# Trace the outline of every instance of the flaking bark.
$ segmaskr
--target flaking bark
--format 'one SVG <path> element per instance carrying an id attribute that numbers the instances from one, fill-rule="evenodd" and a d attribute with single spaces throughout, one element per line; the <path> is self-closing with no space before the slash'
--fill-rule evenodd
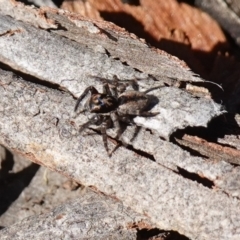
<path id="1" fill-rule="evenodd" d="M 0 61 L 23 76 L 21 80 L 10 72 L 0 70 L 1 103 L 0 108 L 0 143 L 12 150 L 26 156 L 32 161 L 59 172 L 87 186 L 93 186 L 108 195 L 113 196 L 139 214 L 148 218 L 149 222 L 159 228 L 177 231 L 193 239 L 239 239 L 239 234 L 237 230 L 240 226 L 239 201 L 232 197 L 239 197 L 239 185 L 236 179 L 239 170 L 227 162 L 219 160 L 214 162 L 200 156 L 196 157 L 170 140 L 173 133 L 180 129 L 191 127 L 206 127 L 210 121 L 223 113 L 221 106 L 209 98 L 209 93 L 197 98 L 196 94 L 177 88 L 184 81 L 186 85 L 192 82 L 205 82 L 196 76 L 179 60 L 159 50 L 152 49 L 138 39 L 112 24 L 81 19 L 79 16 L 48 9 L 40 10 L 25 7 L 1 0 L 0 6 L 6 5 L 0 16 Z M 111 79 L 115 74 L 121 79 L 143 79 L 139 81 L 141 91 L 157 85 L 166 86 L 152 93 L 160 100 L 153 111 L 158 110 L 161 114 L 153 118 L 135 118 L 135 123 L 142 127 L 137 136 L 131 141 L 134 131 L 133 126 L 129 126 L 123 134 L 124 141 L 129 143 L 130 147 L 120 146 L 110 159 L 104 149 L 101 136 L 97 134 L 91 135 L 78 134 L 79 126 L 87 120 L 87 116 L 73 114 L 75 99 L 85 87 L 92 84 L 100 88 L 102 84 L 90 76 L 99 76 Z M 182 173 L 181 169 L 201 177 L 207 178 L 218 191 L 191 180 Z M 112 138 L 111 148 L 117 146 L 111 129 L 108 133 Z M 82 223 L 76 221 L 71 227 Z M 8 229 L 2 235 L 8 236 Z M 58 227 L 64 230 L 65 224 Z"/>

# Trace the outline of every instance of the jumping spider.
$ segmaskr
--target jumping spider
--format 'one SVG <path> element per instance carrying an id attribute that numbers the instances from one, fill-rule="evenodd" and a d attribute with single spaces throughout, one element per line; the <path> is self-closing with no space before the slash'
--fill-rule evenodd
<path id="1" fill-rule="evenodd" d="M 103 140 L 104 146 L 109 156 L 111 156 L 111 154 L 108 147 L 106 130 L 112 126 L 116 128 L 117 136 L 116 138 L 119 139 L 120 135 L 122 134 L 122 130 L 120 122 L 131 123 L 133 122 L 132 119 L 137 116 L 151 117 L 156 115 L 160 112 L 149 112 L 150 108 L 152 108 L 156 103 L 157 98 L 151 95 L 147 95 L 147 93 L 159 87 L 151 88 L 146 91 L 142 92 L 138 91 L 138 86 L 134 80 L 126 81 L 121 81 L 115 76 L 113 80 L 109 80 L 97 77 L 95 78 L 103 82 L 103 93 L 98 92 L 96 88 L 92 86 L 87 87 L 77 100 L 74 110 L 76 112 L 82 100 L 90 93 L 90 96 L 83 111 L 87 111 L 94 114 L 86 123 L 82 125 L 79 131 L 80 132 L 91 125 L 95 125 L 100 126 L 100 128 Z M 132 85 L 133 90 L 126 90 L 128 85 Z"/>

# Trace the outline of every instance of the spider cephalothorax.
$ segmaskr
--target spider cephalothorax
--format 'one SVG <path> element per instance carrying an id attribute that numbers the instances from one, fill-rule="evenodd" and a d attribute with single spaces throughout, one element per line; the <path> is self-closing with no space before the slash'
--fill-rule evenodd
<path id="1" fill-rule="evenodd" d="M 95 87 L 91 86 L 87 87 L 82 94 L 78 99 L 75 107 L 75 111 L 77 111 L 77 109 L 80 103 L 90 91 L 91 95 L 91 96 L 88 102 L 88 107 L 87 107 L 91 113 L 100 113 L 98 114 L 105 113 L 109 113 L 114 110 L 118 107 L 118 103 L 117 99 L 113 96 L 112 95 L 108 86 L 109 85 L 104 84 L 103 89 L 104 89 L 104 93 L 99 93 L 96 89 Z"/>
<path id="2" fill-rule="evenodd" d="M 94 114 L 89 121 L 82 125 L 80 129 L 80 132 L 86 128 L 91 125 L 100 125 L 100 129 L 102 134 L 105 148 L 109 156 L 111 155 L 108 148 L 106 130 L 113 125 L 117 131 L 117 138 L 119 138 L 122 132 L 120 122 L 125 122 L 129 123 L 134 116 L 142 116 L 149 117 L 154 116 L 158 114 L 158 112 L 149 112 L 149 108 L 151 108 L 153 104 L 153 95 L 147 95 L 148 92 L 157 88 L 150 89 L 144 92 L 137 91 L 137 90 L 126 90 L 126 87 L 131 84 L 134 89 L 136 89 L 136 81 L 125 81 L 125 83 L 119 83 L 117 78 L 110 80 L 98 78 L 103 82 L 103 93 L 98 92 L 94 86 L 90 86 L 85 89 L 78 99 L 74 110 L 77 111 L 79 105 L 84 98 L 90 93 L 90 97 L 84 110 Z"/>

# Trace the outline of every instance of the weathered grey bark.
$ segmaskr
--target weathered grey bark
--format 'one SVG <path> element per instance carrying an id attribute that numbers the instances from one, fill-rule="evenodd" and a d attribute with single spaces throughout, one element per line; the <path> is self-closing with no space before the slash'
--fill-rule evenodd
<path id="1" fill-rule="evenodd" d="M 58 207 L 51 212 L 43 215 L 30 217 L 16 224 L 12 227 L 1 230 L 1 239 L 28 239 L 32 238 L 37 239 L 100 239 L 137 239 L 137 230 L 133 228 L 133 223 L 141 223 L 146 226 L 150 225 L 147 218 L 135 213 L 130 209 L 123 206 L 119 201 L 103 195 L 95 193 L 87 189 L 83 189 L 82 193 L 76 200 Z M 123 230 L 122 226 L 126 226 Z"/>
<path id="2" fill-rule="evenodd" d="M 92 22 L 73 15 L 48 9 L 38 10 L 21 6 L 8 1 L 0 0 L 0 62 L 23 74 L 26 79 L 20 79 L 8 72 L 0 70 L 1 101 L 0 108 L 0 143 L 38 163 L 63 174 L 87 186 L 93 186 L 102 192 L 117 199 L 159 228 L 177 231 L 193 239 L 240 239 L 240 227 L 239 200 L 233 197 L 239 197 L 239 168 L 220 160 L 214 162 L 202 157 L 195 157 L 177 145 L 167 140 L 174 131 L 188 127 L 205 126 L 214 118 L 222 114 L 221 107 L 208 97 L 197 98 L 185 89 L 176 88 L 182 83 L 203 82 L 203 80 L 194 75 L 181 61 L 159 50 L 149 48 L 146 44 L 110 23 Z M 78 96 L 86 86 L 91 85 L 101 88 L 101 83 L 90 75 L 111 78 L 115 74 L 121 79 L 139 78 L 141 90 L 167 83 L 169 86 L 150 92 L 160 100 L 152 111 L 159 111 L 160 115 L 147 119 L 138 116 L 134 121 L 137 125 L 143 127 L 135 139 L 131 141 L 134 131 L 130 125 L 123 134 L 123 139 L 132 146 L 128 148 L 121 147 L 116 150 L 111 158 L 107 157 L 100 135 L 78 135 L 79 126 L 87 120 L 85 115 L 74 116 L 73 109 L 75 102 L 74 96 Z M 179 169 L 184 170 L 209 179 L 218 191 L 208 188 L 181 175 Z M 29 235 L 25 229 L 28 219 L 0 233 L 1 238 L 8 238 L 12 231 L 21 231 L 22 240 Z M 81 225 L 82 221 L 74 220 L 69 224 L 53 225 L 63 234 Z M 31 223 L 33 234 L 40 239 L 41 235 L 35 231 L 39 218 L 34 218 Z M 114 148 L 114 134 L 110 130 L 108 134 L 113 137 L 110 147 Z M 49 216 L 49 222 L 57 221 Z M 49 227 L 49 233 L 53 228 Z M 68 218 L 72 217 L 70 212 Z"/>

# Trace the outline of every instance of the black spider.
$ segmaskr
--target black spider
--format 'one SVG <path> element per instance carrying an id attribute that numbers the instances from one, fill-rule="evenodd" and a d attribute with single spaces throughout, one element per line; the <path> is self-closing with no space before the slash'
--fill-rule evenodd
<path id="1" fill-rule="evenodd" d="M 109 156 L 111 156 L 111 154 L 108 147 L 106 130 L 113 125 L 117 130 L 117 139 L 119 138 L 122 132 L 120 122 L 125 122 L 130 123 L 135 116 L 141 116 L 150 117 L 154 116 L 158 114 L 158 112 L 149 112 L 150 108 L 158 102 L 157 98 L 151 95 L 147 95 L 147 93 L 159 87 L 152 88 L 147 90 L 148 91 L 141 92 L 137 90 L 138 88 L 136 81 L 121 81 L 114 76 L 114 80 L 109 80 L 96 77 L 96 79 L 100 80 L 104 83 L 103 86 L 103 93 L 98 92 L 94 86 L 90 86 L 85 89 L 78 99 L 74 109 L 75 113 L 78 108 L 81 101 L 87 96 L 90 91 L 90 95 L 91 94 L 83 111 L 87 111 L 91 113 L 95 113 L 86 123 L 82 125 L 79 131 L 80 132 L 91 125 L 100 125 L 100 129 L 102 134 L 104 146 Z M 134 90 L 125 90 L 131 84 Z"/>

